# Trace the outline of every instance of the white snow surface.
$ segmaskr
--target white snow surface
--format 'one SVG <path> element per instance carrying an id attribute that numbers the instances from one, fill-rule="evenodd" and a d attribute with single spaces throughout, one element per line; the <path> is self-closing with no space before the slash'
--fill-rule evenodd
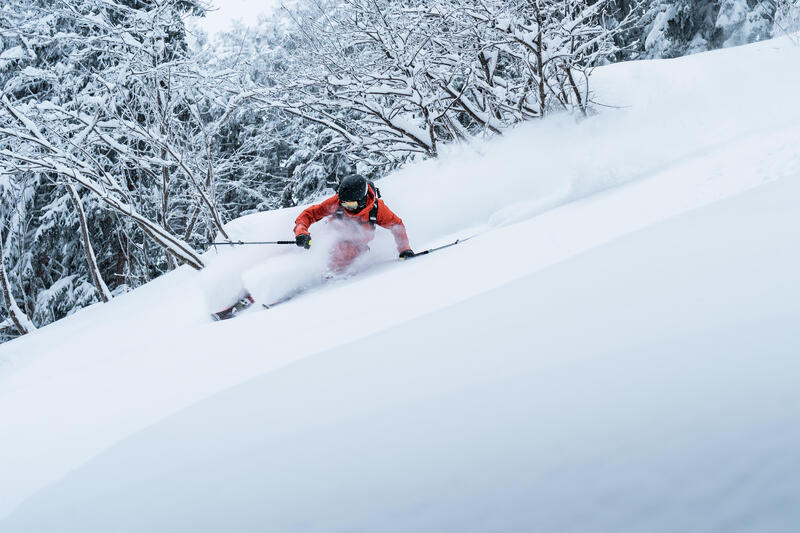
<path id="1" fill-rule="evenodd" d="M 387 261 L 396 255 L 391 235 L 382 230 L 355 275 L 323 286 L 272 310 L 255 309 L 229 321 L 212 323 L 208 312 L 231 302 L 245 285 L 263 301 L 319 276 L 332 238 L 323 223 L 312 227 L 312 251 L 283 246 L 209 250 L 202 273 L 184 267 L 107 304 L 99 304 L 0 347 L 0 532 L 221 531 L 797 531 L 800 526 L 800 386 L 800 209 L 800 68 L 800 49 L 784 38 L 673 60 L 616 64 L 594 74 L 595 100 L 613 106 L 582 122 L 564 116 L 524 125 L 498 139 L 452 148 L 438 160 L 411 165 L 378 183 L 388 205 L 403 218 L 415 250 L 476 234 L 467 242 L 409 262 Z M 298 208 L 247 216 L 227 225 L 234 240 L 289 239 Z"/>

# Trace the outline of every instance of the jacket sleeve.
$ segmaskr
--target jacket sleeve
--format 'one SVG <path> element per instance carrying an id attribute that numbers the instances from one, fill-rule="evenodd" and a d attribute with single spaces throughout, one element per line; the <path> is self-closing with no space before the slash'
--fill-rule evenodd
<path id="1" fill-rule="evenodd" d="M 338 208 L 338 195 L 331 197 L 319 204 L 313 205 L 304 210 L 298 217 L 295 222 L 294 232 L 295 236 L 302 234 L 309 234 L 309 227 L 314 223 L 336 212 Z"/>
<path id="2" fill-rule="evenodd" d="M 377 219 L 376 221 L 378 225 L 391 231 L 394 237 L 397 246 L 398 252 L 411 249 L 405 226 L 400 218 L 388 208 L 382 200 L 377 200 L 379 204 Z"/>

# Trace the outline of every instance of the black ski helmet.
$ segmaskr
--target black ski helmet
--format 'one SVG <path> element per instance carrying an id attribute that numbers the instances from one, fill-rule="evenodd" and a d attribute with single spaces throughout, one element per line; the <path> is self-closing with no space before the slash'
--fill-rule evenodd
<path id="1" fill-rule="evenodd" d="M 357 201 L 362 208 L 366 203 L 368 192 L 368 183 L 365 177 L 359 174 L 352 174 L 343 178 L 339 185 L 338 192 L 339 202 Z"/>

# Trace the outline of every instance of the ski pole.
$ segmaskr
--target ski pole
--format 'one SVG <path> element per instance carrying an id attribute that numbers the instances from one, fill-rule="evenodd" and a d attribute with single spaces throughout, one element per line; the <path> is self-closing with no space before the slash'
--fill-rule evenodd
<path id="1" fill-rule="evenodd" d="M 297 242 L 293 240 L 280 240 L 278 241 L 252 241 L 248 242 L 242 241 L 212 242 L 211 245 L 272 245 L 293 245 Z"/>
<path id="2" fill-rule="evenodd" d="M 413 258 L 431 253 L 446 248 L 453 246 L 466 241 L 474 237 L 475 236 L 471 236 L 462 239 L 458 239 L 453 242 L 443 245 L 415 253 L 409 258 Z"/>

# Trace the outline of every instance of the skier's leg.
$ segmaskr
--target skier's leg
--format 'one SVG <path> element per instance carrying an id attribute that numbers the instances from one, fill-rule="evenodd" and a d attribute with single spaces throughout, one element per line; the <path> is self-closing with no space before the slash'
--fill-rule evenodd
<path id="1" fill-rule="evenodd" d="M 358 257 L 368 249 L 366 246 L 350 241 L 341 241 L 335 245 L 331 250 L 327 271 L 335 275 L 339 275 L 345 271 Z"/>

